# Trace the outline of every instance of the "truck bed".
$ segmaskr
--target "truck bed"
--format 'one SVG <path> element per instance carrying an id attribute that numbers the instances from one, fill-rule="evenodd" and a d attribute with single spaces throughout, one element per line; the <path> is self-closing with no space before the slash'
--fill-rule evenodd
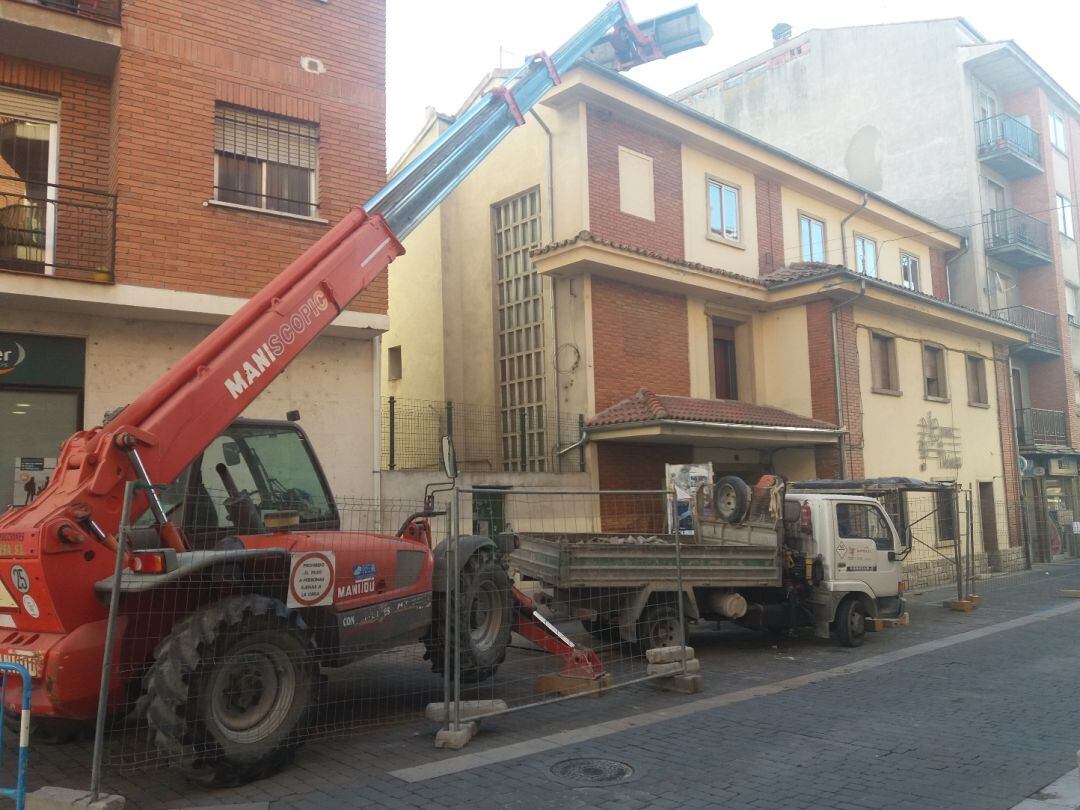
<path id="1" fill-rule="evenodd" d="M 525 577 L 559 589 L 604 588 L 638 588 L 649 585 L 656 589 L 677 588 L 679 580 L 676 559 L 682 566 L 682 586 L 741 587 L 766 587 L 780 584 L 781 576 L 779 553 L 775 532 L 757 534 L 739 534 L 737 542 L 694 543 L 691 538 L 682 537 L 677 550 L 674 535 L 622 535 L 522 534 L 517 536 L 517 546 L 510 556 L 511 567 Z"/>

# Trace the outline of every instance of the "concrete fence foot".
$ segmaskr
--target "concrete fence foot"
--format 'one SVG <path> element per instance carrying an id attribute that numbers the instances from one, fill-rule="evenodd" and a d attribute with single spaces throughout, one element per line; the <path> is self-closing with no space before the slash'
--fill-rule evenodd
<path id="1" fill-rule="evenodd" d="M 26 810 L 68 810 L 72 808 L 79 808 L 89 810 L 122 810 L 125 804 L 125 797 L 111 794 L 101 794 L 96 801 L 91 801 L 91 795 L 89 791 L 58 787 L 46 786 L 26 795 Z"/>
<path id="2" fill-rule="evenodd" d="M 435 747 L 456 750 L 463 748 L 477 734 L 479 727 L 479 721 L 468 721 L 460 724 L 458 730 L 442 729 L 437 732 L 435 739 Z"/>

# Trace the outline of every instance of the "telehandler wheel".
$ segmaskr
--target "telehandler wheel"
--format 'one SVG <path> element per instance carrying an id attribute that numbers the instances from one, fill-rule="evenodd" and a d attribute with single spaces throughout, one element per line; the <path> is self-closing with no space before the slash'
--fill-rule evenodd
<path id="1" fill-rule="evenodd" d="M 639 643 L 643 652 L 655 648 L 686 645 L 688 634 L 685 624 L 680 624 L 678 609 L 669 605 L 653 605 L 646 608 L 639 621 L 638 635 Z"/>
<path id="2" fill-rule="evenodd" d="M 859 598 L 849 598 L 839 605 L 834 623 L 834 628 L 838 639 L 844 646 L 853 647 L 861 646 L 865 640 L 866 630 L 866 608 Z"/>
<path id="3" fill-rule="evenodd" d="M 251 594 L 232 597 L 204 608 L 177 623 L 155 651 L 155 660 L 144 679 L 148 726 L 159 753 L 192 780 L 207 786 L 235 786 L 271 775 L 289 764 L 305 737 L 317 703 L 319 668 L 312 634 L 298 614 L 278 600 Z"/>
<path id="4" fill-rule="evenodd" d="M 461 602 L 456 636 L 459 647 L 462 681 L 473 683 L 490 679 L 504 660 L 511 635 L 513 603 L 509 576 L 496 559 L 491 548 L 477 550 L 468 560 L 459 579 Z M 424 640 L 433 671 L 442 674 L 447 666 L 453 675 L 454 661 L 452 645 L 450 662 L 445 662 L 446 594 L 437 592 L 433 596 L 433 613 L 431 629 Z"/>

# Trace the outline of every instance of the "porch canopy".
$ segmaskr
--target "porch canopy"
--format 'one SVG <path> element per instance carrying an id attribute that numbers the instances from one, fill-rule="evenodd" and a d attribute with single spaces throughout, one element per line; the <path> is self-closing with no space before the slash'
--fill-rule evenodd
<path id="1" fill-rule="evenodd" d="M 653 444 L 676 444 L 709 447 L 772 449 L 837 445 L 842 431 L 833 424 L 799 415 L 783 409 L 734 400 L 697 398 L 682 396 L 658 395 L 642 387 L 637 393 L 610 406 L 586 422 L 585 429 L 590 441 Z"/>

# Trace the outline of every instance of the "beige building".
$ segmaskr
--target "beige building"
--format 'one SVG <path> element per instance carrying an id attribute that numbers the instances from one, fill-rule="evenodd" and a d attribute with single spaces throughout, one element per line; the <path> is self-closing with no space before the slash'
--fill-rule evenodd
<path id="1" fill-rule="evenodd" d="M 472 483 L 506 486 L 567 479 L 601 489 L 662 487 L 665 464 L 709 461 L 716 473 L 780 473 L 790 478 L 900 476 L 959 483 L 983 506 L 977 539 L 995 567 L 1015 562 L 1019 515 L 1005 504 L 1005 460 L 1017 455 L 1007 406 L 1005 361 L 1010 347 L 1028 343 L 1030 331 L 946 301 L 945 261 L 962 248 L 960 237 L 874 194 L 601 68 L 581 67 L 568 74 L 529 118 L 411 235 L 390 276 L 391 328 L 384 337 L 384 394 L 395 400 L 395 447 L 404 447 L 403 414 L 428 413 L 432 434 L 452 427 Z M 959 536 L 958 516 L 944 509 L 916 531 L 922 545 L 911 560 L 927 562 Z M 408 462 L 400 453 L 387 463 L 388 409 L 384 407 L 384 492 L 407 488 Z M 434 112 L 401 166 L 453 120 Z M 483 431 L 462 424 L 461 413 L 482 414 Z"/>

